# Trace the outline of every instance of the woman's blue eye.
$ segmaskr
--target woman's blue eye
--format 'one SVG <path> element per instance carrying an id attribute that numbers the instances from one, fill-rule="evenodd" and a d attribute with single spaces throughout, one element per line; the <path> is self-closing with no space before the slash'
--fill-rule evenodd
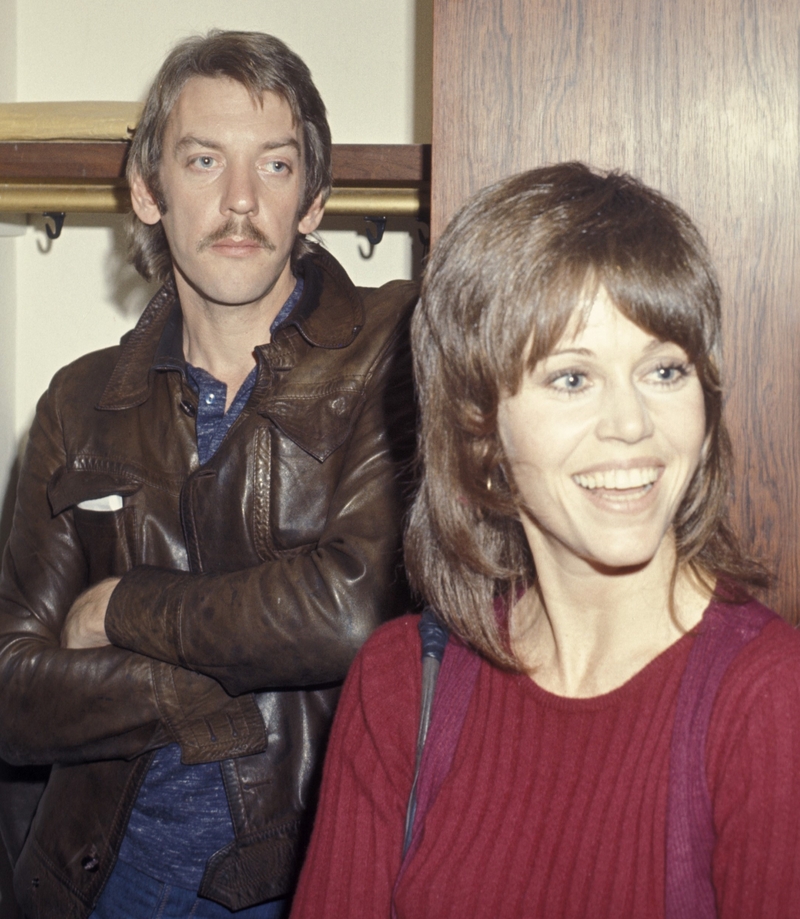
<path id="1" fill-rule="evenodd" d="M 660 382 L 670 383 L 686 376 L 688 371 L 684 365 L 680 364 L 671 365 L 658 367 L 655 371 Z"/>
<path id="2" fill-rule="evenodd" d="M 583 388 L 586 384 L 586 375 L 575 371 L 560 373 L 549 381 L 556 389 L 566 391 L 577 391 Z"/>

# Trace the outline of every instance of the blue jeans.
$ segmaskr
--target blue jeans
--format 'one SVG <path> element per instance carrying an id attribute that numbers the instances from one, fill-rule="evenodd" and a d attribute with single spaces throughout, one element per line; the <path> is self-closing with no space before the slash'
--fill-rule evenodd
<path id="1" fill-rule="evenodd" d="M 118 860 L 95 908 L 89 919 L 283 919 L 288 913 L 288 903 L 286 899 L 275 900 L 235 912 L 230 911 L 216 902 L 198 897 L 197 892 L 153 879 L 125 863 Z"/>

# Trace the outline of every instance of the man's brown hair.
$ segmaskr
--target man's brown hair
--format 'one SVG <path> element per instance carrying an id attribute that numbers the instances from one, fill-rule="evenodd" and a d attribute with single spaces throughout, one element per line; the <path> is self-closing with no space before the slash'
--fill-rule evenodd
<path id="1" fill-rule="evenodd" d="M 255 100 L 260 102 L 265 91 L 275 93 L 285 99 L 291 110 L 294 121 L 302 129 L 305 181 L 299 216 L 305 215 L 318 193 L 326 200 L 331 190 L 331 136 L 324 105 L 305 63 L 280 40 L 264 33 L 211 30 L 206 36 L 192 36 L 173 48 L 162 65 L 149 91 L 142 116 L 134 135 L 127 163 L 128 181 L 135 172 L 141 176 L 163 215 L 167 208 L 159 177 L 165 131 L 172 110 L 187 82 L 194 77 L 227 77 L 243 85 Z M 145 279 L 163 282 L 170 276 L 172 268 L 169 248 L 161 223 L 149 227 L 131 213 L 129 226 L 131 262 Z M 307 250 L 304 238 L 299 235 L 292 255 L 294 261 Z"/>
<path id="2" fill-rule="evenodd" d="M 406 539 L 406 562 L 413 586 L 438 612 L 451 629 L 501 667 L 519 668 L 501 632 L 494 607 L 498 598 L 512 596 L 521 584 L 535 582 L 535 569 L 519 517 L 521 508 L 498 435 L 497 410 L 501 395 L 517 393 L 524 373 L 554 349 L 577 309 L 584 320 L 600 285 L 624 316 L 659 339 L 680 344 L 695 368 L 705 397 L 706 435 L 700 462 L 674 520 L 678 565 L 686 565 L 710 582 L 720 575 L 749 584 L 764 584 L 764 569 L 744 556 L 729 525 L 726 508 L 731 462 L 730 443 L 722 416 L 720 377 L 720 297 L 716 276 L 700 234 L 683 210 L 627 174 L 600 174 L 577 162 L 523 172 L 482 190 L 458 211 L 431 255 L 411 331 L 415 373 L 419 396 L 421 485 L 411 513 Z"/>

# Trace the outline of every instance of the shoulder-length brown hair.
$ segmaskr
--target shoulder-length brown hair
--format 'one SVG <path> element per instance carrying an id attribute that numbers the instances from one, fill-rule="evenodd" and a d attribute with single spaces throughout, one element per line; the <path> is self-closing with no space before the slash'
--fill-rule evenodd
<path id="1" fill-rule="evenodd" d="M 750 585 L 765 583 L 765 570 L 744 555 L 728 523 L 726 507 L 731 461 L 730 443 L 722 416 L 720 377 L 720 298 L 716 276 L 700 234 L 683 210 L 628 175 L 600 174 L 577 162 L 537 169 L 505 179 L 479 192 L 457 212 L 432 254 L 411 329 L 420 411 L 419 457 L 422 477 L 406 533 L 406 561 L 412 584 L 453 631 L 501 667 L 520 668 L 498 626 L 494 603 L 536 576 L 497 432 L 497 408 L 502 393 L 516 394 L 524 373 L 555 348 L 579 302 L 588 307 L 601 284 L 623 315 L 659 339 L 680 344 L 695 367 L 705 398 L 706 436 L 699 465 L 674 520 L 678 562 L 708 580 L 723 576 Z"/>

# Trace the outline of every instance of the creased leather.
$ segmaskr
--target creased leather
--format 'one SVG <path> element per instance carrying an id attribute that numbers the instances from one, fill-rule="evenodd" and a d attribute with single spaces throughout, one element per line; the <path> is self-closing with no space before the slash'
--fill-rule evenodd
<path id="1" fill-rule="evenodd" d="M 27 838 L 15 867 L 15 889 L 27 915 L 87 916 L 111 868 L 152 751 L 175 740 L 186 764 L 222 760 L 237 843 L 209 863 L 203 894 L 235 909 L 287 891 L 293 883 L 338 687 L 358 647 L 373 628 L 405 602 L 398 552 L 403 483 L 414 438 L 406 323 L 416 295 L 415 286 L 398 281 L 378 290 L 357 291 L 330 255 L 318 253 L 299 265 L 307 281 L 298 312 L 258 351 L 259 374 L 252 398 L 210 464 L 199 467 L 191 407 L 197 401 L 174 357 L 157 360 L 163 331 L 175 305 L 174 289 L 163 287 L 121 346 L 88 355 L 58 373 L 39 405 L 21 471 L 17 507 L 0 582 L 0 755 L 17 764 L 56 764 L 29 831 L 31 813 L 0 807 L 15 822 L 3 830 L 9 840 Z M 60 629 L 72 602 L 90 583 L 112 574 L 123 577 L 109 604 L 106 628 L 113 646 L 74 653 L 59 648 Z M 76 505 L 109 494 L 123 495 L 123 509 L 96 513 Z M 5 795 L 21 776 L 11 772 Z"/>

